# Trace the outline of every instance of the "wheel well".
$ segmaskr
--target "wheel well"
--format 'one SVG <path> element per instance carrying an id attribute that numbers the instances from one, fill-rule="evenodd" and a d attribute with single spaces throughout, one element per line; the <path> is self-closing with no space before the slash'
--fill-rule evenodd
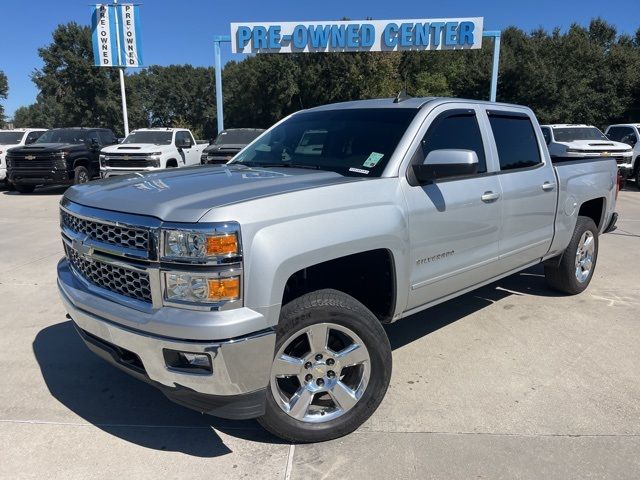
<path id="1" fill-rule="evenodd" d="M 579 211 L 578 215 L 588 217 L 592 219 L 598 228 L 600 228 L 603 215 L 604 211 L 605 202 L 604 198 L 595 198 L 597 199 L 590 200 L 582 204 Z"/>
<path id="2" fill-rule="evenodd" d="M 391 252 L 385 249 L 378 249 L 350 255 L 331 260 L 305 268 L 291 275 L 286 284 L 282 301 L 283 305 L 308 292 L 326 288 L 332 288 L 343 292 L 355 298 L 371 310 L 381 322 L 386 323 L 391 321 L 395 308 L 396 297 L 395 272 L 393 258 Z"/>
<path id="3" fill-rule="evenodd" d="M 178 164 L 176 159 L 169 159 L 166 164 L 167 167 L 178 167 Z"/>
<path id="4" fill-rule="evenodd" d="M 87 159 L 79 159 L 75 160 L 73 165 L 75 170 L 78 166 L 83 166 L 88 169 L 89 169 L 89 163 Z"/>

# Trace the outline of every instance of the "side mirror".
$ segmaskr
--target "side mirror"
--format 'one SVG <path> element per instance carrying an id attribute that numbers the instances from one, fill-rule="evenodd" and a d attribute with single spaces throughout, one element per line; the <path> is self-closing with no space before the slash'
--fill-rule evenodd
<path id="1" fill-rule="evenodd" d="M 430 183 L 439 179 L 472 175 L 477 173 L 479 162 L 476 152 L 471 150 L 453 149 L 432 150 L 421 165 L 413 165 L 413 171 L 417 181 L 421 184 Z"/>
<path id="2" fill-rule="evenodd" d="M 624 137 L 621 140 L 622 143 L 625 143 L 632 147 L 636 146 L 637 140 L 634 134 L 629 134 Z"/>

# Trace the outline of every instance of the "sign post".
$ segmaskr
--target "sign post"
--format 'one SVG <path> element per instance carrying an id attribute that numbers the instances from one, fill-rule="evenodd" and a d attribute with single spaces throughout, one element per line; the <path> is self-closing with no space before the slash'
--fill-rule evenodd
<path id="1" fill-rule="evenodd" d="M 118 4 L 118 0 L 113 0 L 113 4 L 96 4 L 94 9 L 92 25 L 93 35 L 94 65 L 101 67 L 118 67 L 120 83 L 124 131 L 126 137 L 129 133 L 128 116 L 127 110 L 124 68 L 129 67 L 141 67 L 143 64 L 142 60 L 138 4 Z"/>

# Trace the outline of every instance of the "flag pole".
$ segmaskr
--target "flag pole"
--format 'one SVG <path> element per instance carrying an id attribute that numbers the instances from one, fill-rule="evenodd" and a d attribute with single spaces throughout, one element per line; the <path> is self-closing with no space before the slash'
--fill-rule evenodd
<path id="1" fill-rule="evenodd" d="M 129 135 L 128 115 L 127 108 L 126 95 L 124 79 L 124 66 L 122 66 L 120 42 L 120 34 L 119 36 L 120 29 L 117 9 L 116 7 L 115 12 L 116 39 L 118 66 L 120 85 L 123 116 L 124 130 L 125 137 Z M 113 0 L 114 5 L 117 5 L 118 0 Z"/>

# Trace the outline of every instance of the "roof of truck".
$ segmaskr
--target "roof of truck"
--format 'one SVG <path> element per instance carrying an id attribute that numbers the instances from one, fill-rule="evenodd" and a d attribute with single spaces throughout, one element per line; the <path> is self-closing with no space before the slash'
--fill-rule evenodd
<path id="1" fill-rule="evenodd" d="M 520 105 L 493 102 L 469 99 L 445 97 L 406 97 L 397 102 L 395 98 L 389 98 L 362 100 L 334 103 L 311 108 L 305 111 L 316 111 L 346 109 L 369 108 L 400 108 L 419 109 L 429 103 L 437 102 L 441 103 L 454 102 L 462 102 L 489 106 L 518 107 L 524 107 Z"/>

